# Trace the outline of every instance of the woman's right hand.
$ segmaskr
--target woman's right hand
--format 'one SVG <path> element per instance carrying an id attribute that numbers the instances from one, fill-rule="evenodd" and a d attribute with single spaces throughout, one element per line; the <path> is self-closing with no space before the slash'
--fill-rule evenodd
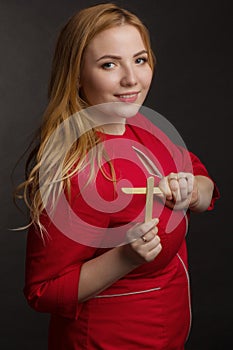
<path id="1" fill-rule="evenodd" d="M 158 219 L 154 219 L 146 223 L 137 224 L 130 229 L 127 233 L 127 244 L 110 249 L 94 258 L 83 263 L 80 274 L 79 281 L 79 285 L 78 298 L 79 302 L 83 302 L 91 298 L 107 288 L 124 276 L 133 270 L 146 262 L 149 262 L 155 259 L 162 249 L 159 238 L 157 225 L 159 220 Z"/>
<path id="2" fill-rule="evenodd" d="M 154 219 L 145 223 L 137 224 L 130 229 L 127 233 L 127 236 L 129 243 L 122 247 L 123 249 L 123 253 L 125 258 L 130 259 L 132 264 L 138 266 L 146 262 L 150 262 L 154 260 L 160 252 L 162 248 L 158 234 L 158 230 L 157 225 L 159 221 L 158 219 Z"/>

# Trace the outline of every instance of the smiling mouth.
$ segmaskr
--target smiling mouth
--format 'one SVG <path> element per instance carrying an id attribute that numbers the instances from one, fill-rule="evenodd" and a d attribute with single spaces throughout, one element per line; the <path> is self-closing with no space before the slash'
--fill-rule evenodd
<path id="1" fill-rule="evenodd" d="M 134 92 L 130 93 L 120 94 L 115 95 L 120 98 L 126 98 L 124 99 L 130 98 L 134 98 L 138 96 L 139 92 Z"/>
<path id="2" fill-rule="evenodd" d="M 123 98 L 132 98 L 137 96 L 139 94 L 135 93 L 132 93 L 134 94 L 130 94 L 118 95 L 118 97 Z"/>
<path id="3" fill-rule="evenodd" d="M 124 93 L 115 95 L 118 99 L 120 102 L 129 103 L 136 103 L 137 99 L 138 101 L 138 96 L 140 92 L 139 90 L 138 92 Z"/>

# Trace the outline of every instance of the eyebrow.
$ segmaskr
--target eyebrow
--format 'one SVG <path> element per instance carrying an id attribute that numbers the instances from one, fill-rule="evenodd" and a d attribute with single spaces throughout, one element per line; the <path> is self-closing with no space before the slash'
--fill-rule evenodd
<path id="1" fill-rule="evenodd" d="M 96 62 L 100 61 L 100 60 L 109 58 L 112 59 L 116 59 L 120 60 L 121 58 L 120 56 L 112 55 L 105 55 L 96 60 Z M 141 51 L 133 55 L 133 58 L 138 56 L 142 54 L 148 54 L 148 51 L 144 50 Z"/>

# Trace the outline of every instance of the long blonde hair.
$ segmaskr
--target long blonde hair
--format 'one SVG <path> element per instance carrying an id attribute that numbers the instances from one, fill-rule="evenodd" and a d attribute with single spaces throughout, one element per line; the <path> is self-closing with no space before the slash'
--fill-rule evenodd
<path id="1" fill-rule="evenodd" d="M 82 67 L 83 56 L 86 48 L 93 38 L 99 33 L 109 28 L 126 24 L 134 25 L 139 31 L 148 52 L 148 62 L 152 70 L 154 69 L 155 59 L 151 48 L 149 34 L 146 28 L 139 18 L 127 10 L 120 8 L 114 4 L 109 3 L 93 6 L 82 10 L 70 18 L 70 19 L 61 31 L 57 41 L 53 61 L 48 93 L 49 97 L 49 102 L 44 114 L 37 144 L 28 158 L 26 176 L 26 180 L 17 187 L 16 195 L 24 199 L 30 211 L 31 224 L 37 224 L 41 228 L 40 216 L 45 207 L 47 201 L 56 194 L 57 199 L 63 189 L 70 189 L 70 177 L 76 172 L 81 170 L 85 165 L 87 151 L 91 154 L 88 160 L 91 166 L 96 158 L 100 159 L 104 151 L 97 147 L 99 140 L 95 128 L 88 124 L 90 122 L 80 114 L 75 120 L 80 136 L 77 142 L 74 143 L 66 155 L 65 160 L 61 158 L 60 151 L 54 144 L 46 148 L 50 139 L 62 123 L 63 123 L 72 115 L 88 107 L 87 102 L 83 99 L 79 90 L 79 78 Z M 68 124 L 63 130 L 62 141 L 64 144 L 68 143 L 72 132 L 72 126 Z M 41 190 L 39 175 L 42 163 L 45 159 L 47 160 L 46 174 L 44 174 L 43 185 Z M 63 163 L 62 172 L 58 177 L 56 169 L 59 163 Z M 46 149 L 46 158 L 44 155 Z M 41 191 L 43 191 L 43 201 L 42 195 Z"/>

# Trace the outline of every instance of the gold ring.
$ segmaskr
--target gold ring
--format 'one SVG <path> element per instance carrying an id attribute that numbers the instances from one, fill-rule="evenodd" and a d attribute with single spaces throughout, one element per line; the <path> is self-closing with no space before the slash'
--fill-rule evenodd
<path id="1" fill-rule="evenodd" d="M 147 239 L 143 236 L 141 236 L 141 238 L 145 244 L 147 241 Z"/>

